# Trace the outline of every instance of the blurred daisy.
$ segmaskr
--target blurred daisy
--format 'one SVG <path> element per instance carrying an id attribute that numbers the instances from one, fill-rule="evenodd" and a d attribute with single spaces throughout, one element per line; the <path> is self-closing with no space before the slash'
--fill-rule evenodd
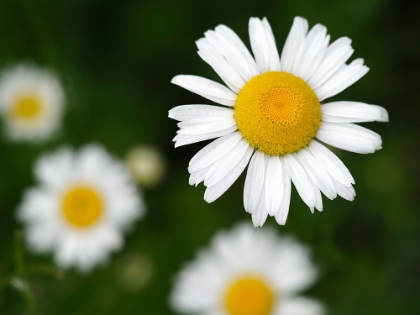
<path id="1" fill-rule="evenodd" d="M 208 202 L 212 202 L 218 198 L 235 182 L 250 161 L 244 188 L 244 207 L 251 214 L 255 226 L 262 226 L 268 215 L 275 216 L 278 224 L 285 224 L 288 215 L 292 181 L 303 200 L 312 211 L 323 210 L 321 192 L 332 200 L 338 195 L 348 200 L 353 200 L 355 192 L 352 186 L 355 182 L 345 165 L 329 150 L 317 140 L 348 151 L 365 154 L 381 149 L 382 141 L 378 134 L 352 123 L 374 121 L 388 121 L 388 115 L 385 109 L 379 106 L 347 101 L 329 103 L 321 105 L 322 101 L 339 93 L 357 81 L 369 71 L 360 58 L 346 64 L 353 51 L 350 38 L 342 37 L 329 45 L 330 38 L 324 25 L 317 24 L 308 33 L 308 23 L 304 18 L 296 17 L 285 44 L 280 59 L 271 27 L 266 19 L 251 18 L 249 22 L 249 33 L 254 59 L 238 36 L 228 27 L 220 25 L 197 41 L 198 53 L 217 73 L 228 87 L 201 77 L 189 75 L 180 75 L 173 78 L 173 83 L 226 107 L 206 105 L 185 105 L 176 107 L 169 111 L 169 117 L 178 120 L 179 131 L 174 139 L 176 147 L 201 141 L 218 138 L 196 154 L 189 163 L 190 185 L 197 185 L 202 181 L 207 187 L 204 198 Z"/>
<path id="2" fill-rule="evenodd" d="M 56 263 L 63 268 L 74 266 L 84 273 L 91 270 L 95 265 L 106 261 L 110 253 L 121 248 L 123 244 L 123 233 L 133 222 L 144 214 L 142 199 L 131 180 L 130 175 L 122 163 L 115 160 L 100 146 L 90 145 L 83 148 L 78 154 L 67 148 L 61 149 L 54 153 L 41 157 L 35 165 L 35 174 L 40 183 L 37 188 L 33 188 L 26 192 L 23 202 L 19 210 L 19 216 L 25 225 L 25 238 L 31 249 L 36 252 L 54 252 Z"/>
<path id="3" fill-rule="evenodd" d="M 159 150 L 151 146 L 141 145 L 131 149 L 128 153 L 126 159 L 126 164 L 134 179 L 143 187 L 153 187 L 157 185 L 161 182 L 165 175 L 166 171 L 166 161 L 164 157 Z"/>
<path id="4" fill-rule="evenodd" d="M 0 80 L 0 110 L 3 115 L 6 131 L 10 139 L 17 141 L 30 141 L 43 140 L 49 137 L 60 127 L 63 110 L 64 96 L 62 87 L 56 76 L 52 73 L 48 71 L 39 69 L 34 66 L 24 65 L 18 65 L 4 72 Z"/>
<path id="5" fill-rule="evenodd" d="M 297 294 L 310 286 L 315 280 L 317 271 L 310 261 L 308 250 L 293 239 L 289 237 L 278 238 L 272 229 L 256 230 L 247 225 L 239 225 L 230 232 L 217 234 L 210 249 L 201 252 L 195 261 L 186 265 L 176 278 L 175 285 L 171 298 L 171 303 L 174 309 L 184 314 L 250 315 L 319 315 L 324 314 L 324 308 L 314 300 L 297 296 Z"/>

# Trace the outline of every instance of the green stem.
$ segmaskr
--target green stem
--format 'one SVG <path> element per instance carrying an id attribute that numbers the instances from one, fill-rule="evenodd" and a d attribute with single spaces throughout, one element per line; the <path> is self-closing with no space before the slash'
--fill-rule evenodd
<path id="1" fill-rule="evenodd" d="M 64 273 L 52 267 L 47 265 L 37 264 L 32 264 L 27 266 L 26 270 L 28 274 L 43 274 L 48 275 L 60 280 L 64 278 Z"/>
<path id="2" fill-rule="evenodd" d="M 27 302 L 30 314 L 33 315 L 38 315 L 37 307 L 35 298 L 33 293 L 28 283 L 26 281 L 26 287 L 24 291 L 22 292 Z"/>
<path id="3" fill-rule="evenodd" d="M 16 276 L 11 278 L 9 282 L 14 288 L 21 292 L 24 297 L 26 301 L 31 315 L 38 315 L 36 303 L 34 295 L 28 282 L 26 276 L 26 272 L 24 262 L 24 258 L 23 237 L 22 232 L 18 230 L 15 232 L 14 239 L 15 250 L 14 254 L 15 264 L 15 268 Z"/>

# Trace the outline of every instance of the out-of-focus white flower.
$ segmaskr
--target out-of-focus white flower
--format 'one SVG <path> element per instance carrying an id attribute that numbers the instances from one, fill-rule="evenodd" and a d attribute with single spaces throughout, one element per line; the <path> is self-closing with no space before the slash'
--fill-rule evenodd
<path id="1" fill-rule="evenodd" d="M 205 105 L 182 105 L 169 110 L 169 117 L 179 121 L 175 147 L 212 139 L 216 139 L 201 150 L 191 159 L 188 169 L 190 173 L 190 185 L 197 185 L 202 182 L 207 188 L 203 199 L 212 203 L 228 190 L 249 164 L 244 189 L 244 208 L 251 214 L 254 226 L 263 226 L 268 215 L 274 216 L 279 224 L 284 225 L 288 216 L 292 182 L 303 200 L 313 212 L 323 210 L 322 193 L 329 199 L 334 199 L 338 195 L 350 201 L 355 198 L 354 180 L 347 168 L 338 157 L 323 145 L 320 141 L 347 151 L 364 154 L 371 153 L 382 148 L 382 141 L 380 135 L 355 123 L 374 121 L 388 121 L 388 112 L 380 106 L 346 101 L 321 104 L 325 100 L 343 91 L 364 76 L 369 70 L 361 58 L 346 64 L 353 52 L 350 38 L 342 37 L 330 44 L 330 37 L 325 26 L 318 24 L 309 30 L 307 20 L 296 16 L 280 56 L 271 27 L 266 19 L 251 18 L 249 22 L 249 33 L 253 57 L 236 33 L 223 24 L 208 32 L 196 42 L 199 56 L 211 66 L 228 87 L 201 77 L 190 75 L 179 75 L 171 79 L 173 83 L 223 106 Z"/>
<path id="2" fill-rule="evenodd" d="M 18 65 L 4 72 L 0 79 L 0 111 L 3 116 L 6 132 L 10 139 L 16 141 L 39 141 L 47 139 L 60 127 L 64 106 L 64 94 L 63 89 L 56 75 L 49 71 L 40 69 L 32 65 Z"/>
<path id="3" fill-rule="evenodd" d="M 126 158 L 126 162 L 127 166 L 131 173 L 133 177 L 141 186 L 146 187 L 152 187 L 157 185 L 161 182 L 164 177 L 166 173 L 166 160 L 159 150 L 151 146 L 142 145 L 133 148 L 129 151 Z"/>
<path id="4" fill-rule="evenodd" d="M 177 276 L 174 289 L 171 296 L 171 304 L 173 308 L 183 314 L 205 315 L 209 314 L 226 315 L 319 315 L 324 314 L 324 307 L 315 300 L 298 296 L 297 294 L 312 285 L 318 272 L 309 259 L 309 253 L 307 249 L 292 238 L 288 237 L 279 238 L 272 229 L 254 229 L 248 225 L 239 225 L 230 232 L 224 232 L 216 235 L 210 249 L 200 251 L 196 260 L 185 265 L 181 272 Z"/>
<path id="5" fill-rule="evenodd" d="M 30 248 L 36 252 L 54 252 L 56 263 L 62 268 L 74 266 L 83 272 L 89 271 L 97 264 L 106 262 L 110 253 L 121 248 L 123 244 L 123 232 L 139 218 L 144 214 L 143 201 L 123 163 L 115 160 L 101 147 L 97 145 L 88 145 L 76 153 L 68 148 L 63 148 L 54 153 L 43 156 L 38 160 L 35 166 L 35 174 L 39 182 L 39 186 L 28 190 L 25 194 L 23 202 L 18 213 L 21 220 L 25 225 L 25 238 Z"/>
<path id="6" fill-rule="evenodd" d="M 147 256 L 139 254 L 132 253 L 128 253 L 123 256 L 117 261 L 116 266 L 116 274 L 118 283 L 123 290 L 129 292 L 136 292 L 146 287 L 150 283 L 153 278 L 154 274 L 154 265 L 151 259 Z"/>

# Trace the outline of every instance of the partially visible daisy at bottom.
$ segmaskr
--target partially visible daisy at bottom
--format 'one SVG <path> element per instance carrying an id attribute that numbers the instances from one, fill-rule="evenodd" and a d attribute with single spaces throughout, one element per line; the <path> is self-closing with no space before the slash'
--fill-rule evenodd
<path id="1" fill-rule="evenodd" d="M 324 308 L 318 301 L 304 297 L 297 295 L 309 287 L 315 280 L 317 276 L 317 270 L 310 260 L 309 250 L 290 237 L 278 237 L 273 229 L 255 229 L 251 226 L 243 224 L 237 226 L 231 231 L 217 234 L 213 240 L 211 248 L 201 251 L 195 261 L 186 264 L 177 277 L 170 301 L 173 308 L 182 314 L 246 315 L 321 315 L 325 313 Z"/>
<path id="2" fill-rule="evenodd" d="M 125 230 L 131 226 L 135 220 L 144 215 L 144 206 L 142 198 L 131 179 L 130 175 L 122 163 L 114 159 L 101 147 L 97 145 L 88 145 L 77 153 L 66 147 L 61 149 L 54 153 L 43 156 L 38 160 L 35 166 L 35 175 L 39 182 L 38 186 L 27 191 L 18 212 L 18 216 L 25 226 L 25 238 L 29 248 L 35 252 L 53 252 L 57 265 L 63 269 L 73 266 L 82 272 L 88 272 L 98 264 L 105 263 L 111 253 L 121 248 L 124 242 L 123 235 Z"/>
<path id="3" fill-rule="evenodd" d="M 64 94 L 63 89 L 56 75 L 48 70 L 40 69 L 33 65 L 29 65 L 21 64 L 4 71 L 0 79 L 0 112 L 3 117 L 6 134 L 11 140 L 18 141 L 40 141 L 45 140 L 53 135 L 60 128 L 64 105 Z"/>

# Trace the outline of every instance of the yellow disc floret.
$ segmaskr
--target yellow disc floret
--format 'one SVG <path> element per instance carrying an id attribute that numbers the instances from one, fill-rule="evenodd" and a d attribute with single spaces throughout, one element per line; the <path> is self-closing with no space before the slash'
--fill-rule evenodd
<path id="1" fill-rule="evenodd" d="M 69 190 L 64 195 L 62 203 L 62 209 L 64 217 L 68 223 L 76 227 L 81 228 L 89 227 L 99 220 L 103 212 L 103 204 L 101 196 L 95 190 L 88 186 L 75 186 Z"/>
<path id="2" fill-rule="evenodd" d="M 15 118 L 25 120 L 30 120 L 34 119 L 41 113 L 42 107 L 38 98 L 34 96 L 26 96 L 18 98 L 14 105 L 11 109 L 11 115 Z"/>
<path id="3" fill-rule="evenodd" d="M 251 277 L 247 276 L 239 279 L 231 285 L 227 292 L 225 299 L 225 305 L 229 315 L 268 315 L 272 313 L 275 297 L 273 291 L 266 283 L 266 282 L 256 277 Z"/>
<path id="4" fill-rule="evenodd" d="M 304 80 L 289 73 L 272 71 L 264 73 L 253 78 L 245 85 L 239 93 L 234 108 L 234 115 L 240 132 L 252 147 L 270 155 L 283 155 L 296 152 L 307 146 L 313 139 L 321 123 L 321 112 L 320 103 L 314 91 Z"/>

